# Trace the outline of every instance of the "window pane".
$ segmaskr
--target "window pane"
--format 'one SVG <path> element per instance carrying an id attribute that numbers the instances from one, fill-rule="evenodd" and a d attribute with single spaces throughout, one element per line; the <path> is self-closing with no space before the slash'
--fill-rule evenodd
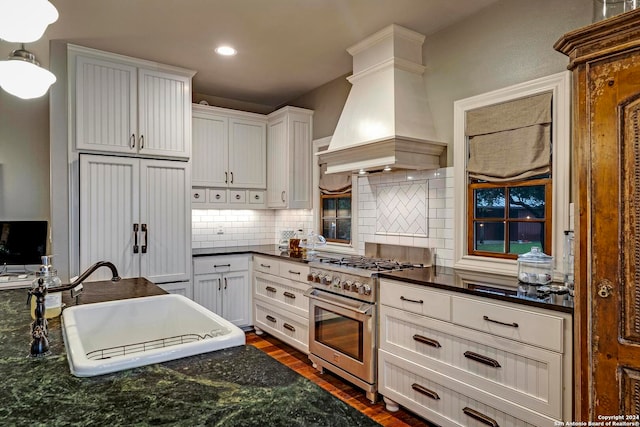
<path id="1" fill-rule="evenodd" d="M 322 235 L 327 239 L 335 239 L 336 233 L 336 224 L 334 220 L 324 220 L 323 222 L 323 226 Z"/>
<path id="2" fill-rule="evenodd" d="M 337 225 L 336 238 L 340 240 L 351 241 L 351 219 L 337 219 Z"/>
<path id="3" fill-rule="evenodd" d="M 340 198 L 336 200 L 338 201 L 337 205 L 337 216 L 343 218 L 352 216 L 351 215 L 351 198 Z"/>
<path id="4" fill-rule="evenodd" d="M 505 248 L 504 223 L 500 222 L 474 222 L 475 233 L 475 250 L 482 251 L 500 253 L 505 253 Z"/>
<path id="5" fill-rule="evenodd" d="M 521 218 L 544 218 L 545 212 L 545 186 L 524 186 L 522 187 L 513 187 L 509 189 L 509 217 L 514 219 Z"/>
<path id="6" fill-rule="evenodd" d="M 530 251 L 532 246 L 538 246 L 546 253 L 544 246 L 544 230 L 543 223 L 537 222 L 511 222 L 509 225 L 510 248 L 509 253 L 516 254 L 522 254 Z"/>
<path id="7" fill-rule="evenodd" d="M 475 206 L 475 218 L 504 218 L 505 214 L 505 188 L 492 188 L 490 189 L 478 189 L 474 190 Z"/>
<path id="8" fill-rule="evenodd" d="M 323 210 L 322 217 L 335 217 L 336 215 L 336 199 L 334 198 L 324 198 L 323 201 Z"/>

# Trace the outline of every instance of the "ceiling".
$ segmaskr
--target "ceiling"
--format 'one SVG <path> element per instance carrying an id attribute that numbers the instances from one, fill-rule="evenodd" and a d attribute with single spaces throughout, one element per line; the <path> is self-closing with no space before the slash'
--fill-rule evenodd
<path id="1" fill-rule="evenodd" d="M 193 92 L 271 106 L 278 106 L 351 71 L 352 59 L 345 49 L 392 23 L 429 35 L 478 11 L 497 0 L 186 0 L 51 0 L 60 13 L 60 19 L 50 26 L 40 42 L 48 54 L 47 40 L 65 40 L 76 44 L 191 69 L 197 71 L 193 81 Z M 232 45 L 239 51 L 235 57 L 222 57 L 212 52 L 216 46 L 224 43 Z"/>

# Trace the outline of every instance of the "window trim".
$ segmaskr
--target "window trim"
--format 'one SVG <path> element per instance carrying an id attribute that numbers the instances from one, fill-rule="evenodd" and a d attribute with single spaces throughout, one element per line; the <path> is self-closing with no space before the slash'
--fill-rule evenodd
<path id="1" fill-rule="evenodd" d="M 465 134 L 465 123 L 466 111 L 549 91 L 553 92 L 551 137 L 553 144 L 552 181 L 552 212 L 551 249 L 554 256 L 554 280 L 562 280 L 562 261 L 561 257 L 564 239 L 563 231 L 569 229 L 570 171 L 570 82 L 571 74 L 568 70 L 555 74 L 464 99 L 454 102 L 454 139 L 453 143 L 454 159 L 454 232 L 454 268 L 512 276 L 517 277 L 517 260 L 469 255 L 468 246 L 467 211 L 468 207 L 466 161 L 468 157 L 468 146 Z"/>
<path id="2" fill-rule="evenodd" d="M 352 208 L 351 213 L 351 243 L 327 242 L 327 245 L 322 249 L 332 252 L 353 255 L 357 255 L 360 242 L 360 236 L 358 233 L 358 212 L 359 208 L 358 197 L 358 174 L 352 174 L 351 203 Z M 314 229 L 319 234 L 322 232 L 320 223 L 321 219 L 321 214 L 319 180 L 320 168 L 318 162 L 317 152 L 327 150 L 332 136 L 317 139 L 312 141 L 313 151 L 313 218 Z"/>

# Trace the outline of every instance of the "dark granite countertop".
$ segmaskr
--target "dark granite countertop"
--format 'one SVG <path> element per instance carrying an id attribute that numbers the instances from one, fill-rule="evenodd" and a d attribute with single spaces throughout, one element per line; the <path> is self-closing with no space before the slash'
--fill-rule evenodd
<path id="1" fill-rule="evenodd" d="M 508 278 L 498 279 L 494 276 L 482 273 L 458 270 L 439 266 L 435 267 L 412 269 L 386 273 L 381 273 L 380 277 L 397 280 L 409 283 L 437 288 L 487 298 L 543 308 L 568 313 L 573 313 L 573 302 L 570 298 L 559 301 L 549 295 L 537 294 L 535 287 L 519 285 L 517 278 Z M 501 286 L 496 282 L 503 282 Z"/>
<path id="2" fill-rule="evenodd" d="M 258 245 L 254 246 L 225 247 L 215 248 L 200 248 L 192 249 L 192 256 L 197 257 L 206 256 L 225 255 L 246 254 L 250 253 L 259 255 L 263 255 L 295 262 L 307 263 L 315 260 L 319 256 L 324 255 L 320 251 L 312 255 L 307 255 L 305 251 L 302 255 L 292 255 L 286 250 L 282 250 L 276 245 Z M 334 254 L 324 253 L 325 256 L 344 256 L 344 255 L 333 253 Z"/>
<path id="3" fill-rule="evenodd" d="M 58 318 L 49 320 L 51 356 L 36 359 L 27 357 L 30 340 L 30 318 L 24 289 L 0 291 L 0 375 L 2 379 L 0 390 L 0 424 L 18 426 L 27 425 L 66 426 L 70 425 L 93 426 L 115 425 L 244 426 L 370 426 L 378 424 L 254 347 L 243 346 L 91 378 L 77 378 L 70 374 Z M 87 282 L 80 303 L 162 294 L 162 290 L 144 279 L 126 279 L 118 283 L 104 282 Z"/>

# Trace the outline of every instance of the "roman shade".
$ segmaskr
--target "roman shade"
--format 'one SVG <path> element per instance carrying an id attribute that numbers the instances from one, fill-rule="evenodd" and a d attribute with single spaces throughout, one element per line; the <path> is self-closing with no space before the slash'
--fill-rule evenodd
<path id="1" fill-rule="evenodd" d="M 351 182 L 351 173 L 344 174 L 342 173 L 326 174 L 327 167 L 327 163 L 320 163 L 320 173 L 319 186 L 321 194 L 328 195 L 334 195 L 347 194 L 351 192 L 352 183 Z"/>
<path id="2" fill-rule="evenodd" d="M 552 92 L 545 93 L 471 110 L 466 113 L 466 126 L 465 133 L 468 138 L 469 154 L 467 169 L 469 178 L 493 182 L 501 182 L 519 180 L 551 172 L 551 108 Z"/>

